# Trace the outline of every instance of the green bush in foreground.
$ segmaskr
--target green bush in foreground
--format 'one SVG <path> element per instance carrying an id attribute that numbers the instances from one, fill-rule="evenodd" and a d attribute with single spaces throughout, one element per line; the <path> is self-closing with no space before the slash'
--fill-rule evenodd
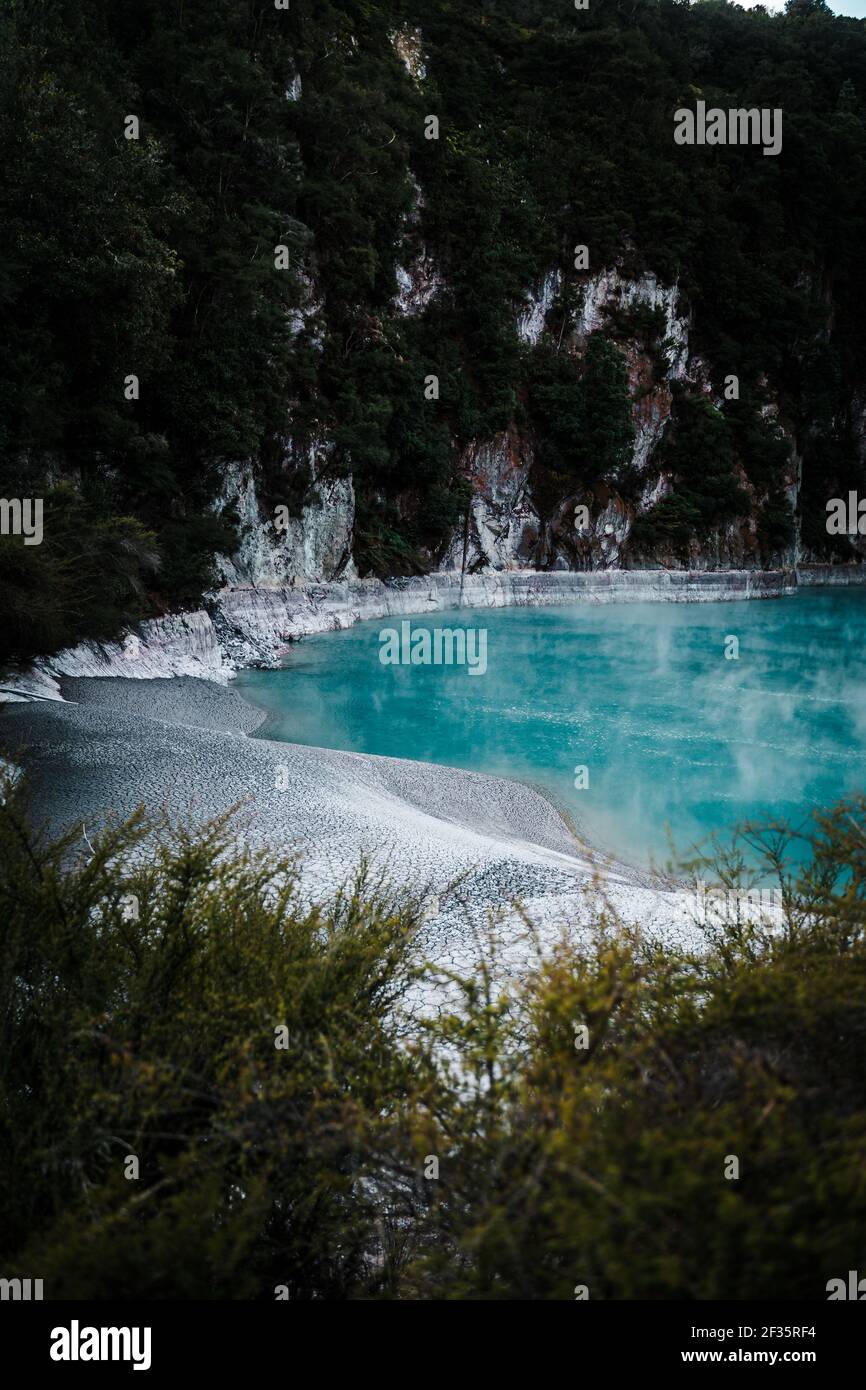
<path id="1" fill-rule="evenodd" d="M 760 837 L 762 856 L 780 871 L 784 902 L 779 924 L 750 924 L 737 910 L 705 930 L 701 949 L 660 948 L 599 905 L 595 926 L 578 946 L 563 939 L 510 984 L 492 946 L 468 979 L 438 977 L 440 1007 L 418 1020 L 422 913 L 416 900 L 390 895 L 363 873 L 327 908 L 308 913 L 297 900 L 292 866 L 239 850 L 225 822 L 194 834 L 161 832 L 156 853 L 141 853 L 149 827 L 141 816 L 106 831 L 84 861 L 70 864 L 72 838 L 52 844 L 30 833 L 20 791 L 9 790 L 0 811 L 0 1232 L 0 1273 L 44 1278 L 46 1297 L 274 1298 L 278 1288 L 292 1298 L 571 1298 L 584 1285 L 590 1298 L 826 1298 L 826 1283 L 866 1262 L 866 801 L 846 802 L 815 822 L 807 867 L 794 878 L 783 868 L 789 842 L 781 830 Z M 733 851 L 717 861 L 717 879 L 729 888 L 741 883 L 742 867 Z M 139 1177 L 129 1180 L 129 1155 L 138 1158 Z"/>

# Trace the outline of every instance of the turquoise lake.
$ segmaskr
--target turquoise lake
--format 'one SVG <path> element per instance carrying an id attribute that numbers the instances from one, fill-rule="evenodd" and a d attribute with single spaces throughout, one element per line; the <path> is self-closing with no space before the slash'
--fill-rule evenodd
<path id="1" fill-rule="evenodd" d="M 740 821 L 782 816 L 801 826 L 813 806 L 826 806 L 845 793 L 866 789 L 866 591 L 811 590 L 783 600 L 701 604 L 640 603 L 554 608 L 471 609 L 410 617 L 412 632 L 448 628 L 486 630 L 487 670 L 472 676 L 466 666 L 382 664 L 380 632 L 401 627 L 401 618 L 375 620 L 342 632 L 307 638 L 293 648 L 282 670 L 243 672 L 236 685 L 248 699 L 269 712 L 259 735 L 312 745 L 436 762 L 514 778 L 535 785 L 565 810 L 593 844 L 642 864 L 670 857 L 666 826 L 681 851 L 715 831 L 724 834 Z M 577 767 L 587 768 L 589 786 L 576 788 Z"/>

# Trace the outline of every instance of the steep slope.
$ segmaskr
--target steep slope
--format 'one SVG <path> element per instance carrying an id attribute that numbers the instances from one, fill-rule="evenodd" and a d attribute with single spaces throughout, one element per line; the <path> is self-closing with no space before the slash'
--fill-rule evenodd
<path id="1" fill-rule="evenodd" d="M 866 487 L 866 271 L 866 22 L 833 17 L 821 0 L 794 0 L 781 17 L 715 2 L 595 0 L 585 12 L 536 0 L 453 6 L 445 0 L 355 0 L 279 9 L 269 1 L 143 0 L 133 8 L 98 0 L 7 7 L 0 36 L 10 57 L 0 78 L 0 145 L 7 177 L 2 211 L 0 417 L 3 497 L 44 499 L 43 542 L 0 536 L 0 587 L 6 659 L 113 634 L 131 617 L 196 605 L 208 587 L 426 573 L 430 570 L 768 567 L 859 558 L 860 538 L 827 534 L 826 501 Z M 782 111 L 785 135 L 778 156 L 753 145 L 696 148 L 674 142 L 675 111 L 699 103 Z"/>

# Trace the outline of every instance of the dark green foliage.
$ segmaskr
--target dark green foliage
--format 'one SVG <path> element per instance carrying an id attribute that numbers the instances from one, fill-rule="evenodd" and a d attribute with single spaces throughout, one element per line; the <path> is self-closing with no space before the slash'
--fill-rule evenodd
<path id="1" fill-rule="evenodd" d="M 465 1109 L 475 1125 L 451 1147 L 436 1237 L 431 1238 L 420 1286 L 426 1297 L 571 1299 L 578 1284 L 598 1298 L 755 1299 L 826 1299 L 826 1280 L 843 1274 L 866 1236 L 866 1212 L 860 1155 L 866 1132 L 864 1042 L 866 1038 L 866 871 L 863 800 L 856 800 L 815 819 L 810 862 L 797 880 L 785 868 L 790 839 L 782 827 L 750 834 L 711 864 L 697 862 L 690 869 L 731 895 L 727 905 L 705 922 L 706 950 L 695 954 L 654 945 L 608 918 L 585 951 L 563 946 L 510 998 L 483 979 L 466 984 L 467 1016 L 452 1023 L 451 1038 L 477 1082 Z M 777 926 L 742 906 L 751 881 L 741 865 L 746 844 L 780 886 Z M 739 1177 L 725 1176 L 729 1156 L 739 1159 Z M 579 1025 L 588 1028 L 585 1048 L 575 1042 Z"/>
<path id="2" fill-rule="evenodd" d="M 632 535 L 634 549 L 652 548 L 667 536 L 681 555 L 692 535 L 704 540 L 718 526 L 747 514 L 750 499 L 740 483 L 728 420 L 705 396 L 690 396 L 680 392 L 675 395 L 671 421 L 656 458 L 659 466 L 671 475 L 675 482 L 675 493 L 665 498 L 636 522 Z"/>
<path id="3" fill-rule="evenodd" d="M 628 393 L 628 377 L 625 359 L 616 346 L 600 334 L 593 334 L 588 341 L 582 374 L 583 422 L 581 448 L 585 470 L 595 477 L 614 483 L 620 481 L 631 454 L 633 431 Z"/>
<path id="4" fill-rule="evenodd" d="M 762 555 L 770 559 L 788 548 L 793 542 L 795 533 L 793 512 L 789 503 L 783 500 L 769 500 L 759 510 L 757 522 L 757 534 Z"/>
<path id="5" fill-rule="evenodd" d="M 529 418 L 536 444 L 532 497 L 543 513 L 554 511 L 564 495 L 587 491 L 602 483 L 627 493 L 630 485 L 629 464 L 633 434 L 625 357 L 614 343 L 598 332 L 589 337 L 582 363 L 548 346 L 539 346 L 533 353 L 527 370 Z"/>
<path id="6" fill-rule="evenodd" d="M 48 1298 L 273 1299 L 280 1285 L 295 1299 L 572 1299 L 579 1284 L 594 1298 L 826 1299 L 826 1281 L 855 1268 L 866 1233 L 862 1156 L 866 1130 L 866 802 L 854 799 L 817 818 L 796 872 L 787 868 L 792 839 L 783 827 L 747 831 L 739 844 L 679 867 L 680 876 L 730 896 L 703 921 L 699 949 L 658 945 L 596 903 L 593 931 L 542 953 L 516 980 L 490 940 L 469 978 L 450 980 L 449 1002 L 424 1021 L 406 1008 L 423 965 L 416 951 L 420 905 L 359 877 L 331 906 L 309 912 L 298 903 L 290 863 L 237 850 L 227 824 L 154 838 L 141 817 L 107 830 L 79 861 L 80 831 L 52 845 L 30 832 L 19 791 L 5 788 L 0 814 L 0 1256 L 6 1277 L 40 1275 Z M 780 888 L 776 924 L 744 908 L 745 893 L 768 873 Z M 124 1177 L 127 1156 L 139 1158 L 138 1179 Z M 288 1048 L 275 1048 L 277 1026 L 288 1028 Z M 729 1156 L 739 1159 L 739 1178 L 725 1177 Z M 438 1178 L 424 1172 L 428 1157 L 439 1159 Z"/>
<path id="7" fill-rule="evenodd" d="M 424 572 L 423 560 L 418 550 L 405 535 L 399 514 L 394 506 L 380 499 L 361 496 L 357 509 L 355 528 L 355 556 L 362 572 L 387 573 L 394 575 L 420 574 Z"/>
<path id="8" fill-rule="evenodd" d="M 696 535 L 703 519 L 696 501 L 686 493 L 678 491 L 664 497 L 646 513 L 638 517 L 632 530 L 630 544 L 636 554 L 671 553 L 684 563 L 688 558 L 689 543 Z"/>
<path id="9" fill-rule="evenodd" d="M 726 417 L 706 398 L 682 395 L 676 401 L 672 417 L 672 425 L 661 452 L 664 465 L 682 481 L 684 491 L 694 503 L 704 524 L 709 527 L 715 521 L 723 521 L 742 513 L 748 504 L 734 475 L 734 456 Z"/>
<path id="10" fill-rule="evenodd" d="M 542 345 L 534 353 L 528 368 L 530 420 L 538 443 L 536 454 L 539 465 L 563 478 L 563 491 L 569 478 L 581 479 L 581 464 L 585 463 L 585 453 L 580 449 L 584 423 L 584 397 L 576 365 L 569 355 L 554 352 L 550 347 Z"/>
<path id="11" fill-rule="evenodd" d="M 403 1108 L 424 1084 L 422 1066 L 401 1049 L 394 1007 L 412 980 L 407 952 L 418 920 L 416 908 L 389 904 L 363 876 L 326 911 L 305 912 L 297 905 L 291 862 L 231 853 L 225 826 L 213 825 L 200 835 L 168 838 L 152 863 L 134 869 L 129 858 L 148 828 L 139 817 L 98 839 L 94 854 L 70 869 L 60 866 L 77 835 L 54 847 L 30 840 L 14 796 L 0 808 L 3 865 L 0 892 L 2 1058 L 0 1064 L 3 1258 L 37 1259 L 53 1296 L 120 1297 L 273 1298 L 276 1284 L 288 1284 L 292 1298 L 339 1298 L 379 1286 L 368 1257 L 379 1214 L 377 1184 L 393 1160 L 398 1185 L 415 1170 Z M 141 1162 L 138 1181 L 123 1176 L 128 1153 Z M 288 1028 L 288 1047 L 276 1048 L 278 1025 Z"/>
<path id="12" fill-rule="evenodd" d="M 93 0 L 80 4 L 25 2 L 2 7 L 2 43 L 7 56 L 0 79 L 0 148 L 4 166 L 0 423 L 5 495 L 41 496 L 56 465 L 75 471 L 97 521 L 111 531 L 129 510 L 153 534 L 163 557 L 160 586 L 171 603 L 197 602 L 210 574 L 213 551 L 232 537 L 206 516 L 220 461 L 259 453 L 285 423 L 290 341 L 285 313 L 297 295 L 294 279 L 274 272 L 273 246 L 283 239 L 294 248 L 308 235 L 290 211 L 298 185 L 297 159 L 278 88 L 291 64 L 267 39 L 279 20 L 273 7 L 193 0 L 180 7 L 152 0 L 130 8 Z M 53 572 L 55 610 L 50 646 L 62 645 L 82 635 L 112 635 L 136 611 L 111 597 L 93 596 L 74 545 Z M 57 548 L 67 533 L 53 511 L 46 514 L 46 543 Z M 27 654 L 46 649 L 46 628 L 39 618 L 23 646 Z M 126 401 L 123 382 L 130 373 L 140 378 L 140 401 Z M 141 117 L 141 140 L 123 138 L 128 113 Z"/>
<path id="13" fill-rule="evenodd" d="M 710 365 L 716 391 L 729 371 L 739 375 L 745 416 L 726 411 L 736 467 L 750 484 L 765 558 L 783 544 L 786 480 L 778 446 L 754 421 L 769 391 L 801 454 L 803 539 L 821 553 L 848 555 L 849 544 L 824 530 L 826 497 L 862 484 L 853 408 L 866 361 L 866 25 L 807 3 L 780 17 L 716 2 L 594 0 L 588 11 L 530 0 L 458 7 L 448 0 L 326 0 L 277 12 L 270 0 L 140 0 L 8 0 L 0 9 L 0 160 L 0 438 L 5 496 L 41 496 L 59 471 L 77 482 L 99 521 L 135 516 L 164 557 L 153 606 L 193 602 L 210 575 L 212 550 L 231 543 L 208 519 L 227 460 L 255 460 L 266 499 L 300 506 L 307 480 L 285 463 L 323 435 L 338 445 L 332 467 L 353 473 L 361 508 L 355 560 L 382 573 L 434 562 L 449 513 L 459 512 L 458 449 L 532 418 L 540 478 L 550 495 L 598 476 L 634 502 L 638 483 L 622 469 L 627 432 L 620 368 L 604 338 L 589 342 L 579 400 L 571 358 L 570 327 L 585 277 L 574 270 L 574 246 L 589 247 L 591 273 L 613 265 L 678 283 L 692 318 L 691 342 Z M 778 159 L 749 148 L 686 149 L 673 144 L 673 111 L 700 98 L 723 107 L 758 105 L 784 109 L 784 148 Z M 702 535 L 741 507 L 728 468 L 714 447 L 713 475 L 705 486 L 677 467 L 675 500 L 643 528 L 643 548 L 664 531 Z M 546 349 L 526 352 L 515 329 L 525 294 L 556 266 L 563 278 Z M 397 264 L 408 267 L 426 251 L 441 286 L 423 312 L 403 317 L 394 308 Z M 613 318 L 612 339 L 638 334 L 660 379 L 665 351 L 660 313 L 627 307 Z M 427 75 L 420 86 L 404 71 L 390 37 L 405 26 L 420 26 Z M 123 138 L 127 114 L 141 117 L 141 140 Z M 290 270 L 274 269 L 275 245 L 289 247 Z M 124 378 L 140 377 L 140 400 L 124 399 Z M 440 139 L 424 139 L 426 115 L 439 116 Z M 424 399 L 426 376 L 439 377 L 440 399 Z M 78 629 L 56 622 L 56 641 L 71 641 Z M 300 74 L 300 99 L 287 97 Z"/>
<path id="14" fill-rule="evenodd" d="M 831 344 L 814 345 L 804 361 L 801 406 L 801 417 L 803 422 L 801 515 L 803 542 L 826 559 L 849 560 L 854 557 L 848 536 L 828 535 L 826 528 L 826 503 L 832 498 L 847 498 L 849 490 L 862 491 L 866 480 L 861 456 L 862 446 L 851 400 L 846 397 L 843 367 L 839 350 Z"/>
<path id="15" fill-rule="evenodd" d="M 790 447 L 786 438 L 772 422 L 761 417 L 756 401 L 743 398 L 726 404 L 725 415 L 730 431 L 732 443 L 745 473 L 752 486 L 762 494 L 770 492 L 778 495 L 784 485 L 786 472 L 790 464 Z"/>
<path id="16" fill-rule="evenodd" d="M 0 537 L 0 588 L 5 606 L 0 631 L 0 661 L 21 661 L 35 651 L 52 651 L 81 639 L 108 640 L 114 637 L 122 621 L 144 615 L 148 607 L 142 582 L 155 576 L 158 564 L 153 538 L 134 517 L 104 516 L 86 504 L 79 493 L 66 483 L 47 491 L 44 498 L 44 537 L 40 545 L 28 545 L 21 536 Z"/>
<path id="17" fill-rule="evenodd" d="M 630 544 L 639 555 L 668 552 L 687 561 L 689 542 L 707 538 L 717 526 L 747 515 L 751 508 L 756 515 L 760 559 L 767 564 L 778 563 L 778 557 L 794 540 L 794 515 L 785 493 L 793 480 L 790 443 L 775 422 L 762 417 L 758 404 L 748 393 L 717 411 L 706 396 L 688 396 L 676 389 L 669 428 L 655 457 L 655 466 L 667 472 L 674 489 L 635 522 Z"/>

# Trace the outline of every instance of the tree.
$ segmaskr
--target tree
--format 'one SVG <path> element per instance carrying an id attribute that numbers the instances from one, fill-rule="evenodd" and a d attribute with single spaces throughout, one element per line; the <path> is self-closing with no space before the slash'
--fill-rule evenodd
<path id="1" fill-rule="evenodd" d="M 627 366 L 624 356 L 614 343 L 599 333 L 595 333 L 588 339 L 581 382 L 582 406 L 582 425 L 580 451 L 585 474 L 613 482 L 619 481 L 630 459 L 634 433 L 631 417 Z"/>

